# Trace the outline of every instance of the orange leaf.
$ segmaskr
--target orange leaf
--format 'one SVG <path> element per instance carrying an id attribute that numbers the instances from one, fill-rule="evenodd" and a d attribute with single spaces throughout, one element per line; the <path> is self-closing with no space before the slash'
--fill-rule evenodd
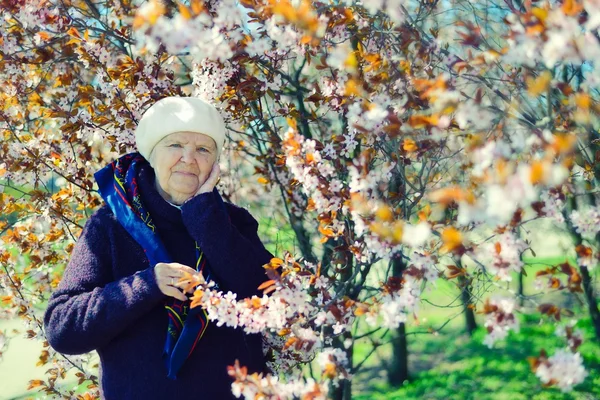
<path id="1" fill-rule="evenodd" d="M 13 297 L 12 295 L 8 295 L 0 297 L 0 303 L 4 306 L 6 306 L 10 304 Z"/>
<path id="2" fill-rule="evenodd" d="M 376 214 L 377 219 L 378 219 L 385 222 L 389 222 L 393 220 L 394 215 L 390 207 L 386 205 L 382 205 L 377 209 Z"/>
<path id="3" fill-rule="evenodd" d="M 288 117 L 287 116 L 286 121 L 290 127 L 294 130 L 297 130 L 297 122 L 294 118 Z"/>
<path id="4" fill-rule="evenodd" d="M 404 221 L 395 221 L 392 227 L 392 239 L 394 243 L 400 243 L 402 240 L 404 229 Z"/>
<path id="5" fill-rule="evenodd" d="M 356 309 L 354 310 L 354 314 L 357 316 L 361 316 L 367 313 L 368 309 L 368 306 L 364 304 L 358 304 Z"/>
<path id="6" fill-rule="evenodd" d="M 351 70 L 356 70 L 358 63 L 356 56 L 354 52 L 350 52 L 348 55 L 348 56 L 344 62 L 344 66 Z"/>
<path id="7" fill-rule="evenodd" d="M 538 96 L 542 94 L 546 93 L 550 85 L 552 78 L 552 74 L 548 71 L 544 71 L 536 78 L 527 78 L 527 87 L 528 93 L 532 96 Z"/>
<path id="8" fill-rule="evenodd" d="M 203 296 L 204 296 L 204 291 L 200 289 L 197 289 L 194 293 L 191 299 L 191 301 L 190 308 L 194 308 L 201 305 Z"/>
<path id="9" fill-rule="evenodd" d="M 196 287 L 200 284 L 205 282 L 204 278 L 201 272 L 193 275 L 187 272 L 184 272 L 182 278 L 181 276 L 175 285 L 182 290 L 187 293 L 192 293 Z"/>
<path id="10" fill-rule="evenodd" d="M 184 20 L 190 20 L 192 17 L 192 13 L 190 9 L 188 7 L 181 3 L 178 3 L 178 4 L 179 11 Z"/>
<path id="11" fill-rule="evenodd" d="M 204 6 L 201 0 L 191 0 L 191 8 L 195 15 L 197 15 L 201 13 L 204 9 Z"/>
<path id="12" fill-rule="evenodd" d="M 67 34 L 72 37 L 79 39 L 81 39 L 81 35 L 80 34 L 77 30 L 76 28 L 72 27 L 69 30 L 68 28 Z"/>
<path id="13" fill-rule="evenodd" d="M 462 235 L 460 231 L 453 227 L 450 227 L 443 230 L 441 236 L 442 236 L 442 240 L 444 244 L 440 250 L 440 252 L 445 253 L 450 252 L 456 249 L 462 245 L 462 239 L 463 241 Z"/>
<path id="14" fill-rule="evenodd" d="M 554 277 L 550 279 L 550 287 L 553 289 L 558 289 L 562 288 L 562 286 L 561 281 L 557 278 Z"/>
<path id="15" fill-rule="evenodd" d="M 263 295 L 267 295 L 272 292 L 276 290 L 276 286 L 270 286 L 270 287 L 266 289 L 263 291 Z"/>
<path id="16" fill-rule="evenodd" d="M 319 232 L 325 236 L 330 237 L 336 236 L 335 235 L 334 231 L 330 228 L 323 227 L 321 224 L 318 229 Z"/>
<path id="17" fill-rule="evenodd" d="M 283 347 L 284 350 L 294 345 L 299 339 L 295 337 L 292 337 L 287 340 Z"/>
<path id="18" fill-rule="evenodd" d="M 428 116 L 424 115 L 414 115 L 409 118 L 408 123 L 410 126 L 416 129 L 429 127 L 432 126 L 437 126 L 439 122 L 439 119 L 437 115 Z"/>
<path id="19" fill-rule="evenodd" d="M 42 380 L 31 380 L 29 381 L 28 390 L 29 390 L 42 386 L 46 386 L 44 381 Z"/>
<path id="20" fill-rule="evenodd" d="M 411 139 L 407 138 L 408 139 L 404 139 L 403 144 L 403 150 L 404 150 L 408 152 L 413 152 L 419 149 L 415 141 Z"/>
<path id="21" fill-rule="evenodd" d="M 560 154 L 564 154 L 569 152 L 573 149 L 576 144 L 577 140 L 577 136 L 573 134 L 567 133 L 558 133 L 553 136 L 554 140 L 551 146 L 555 153 Z"/>
<path id="22" fill-rule="evenodd" d="M 539 368 L 540 363 L 539 359 L 536 357 L 530 356 L 526 358 L 529 364 L 531 369 L 533 372 L 537 371 L 538 366 Z"/>
<path id="23" fill-rule="evenodd" d="M 553 316 L 556 320 L 560 320 L 560 308 L 552 304 L 545 303 L 538 306 L 538 310 L 543 314 L 545 314 L 549 316 Z"/>
<path id="24" fill-rule="evenodd" d="M 291 329 L 287 328 L 284 328 L 280 330 L 277 334 L 280 336 L 284 336 L 290 334 L 292 332 Z"/>
<path id="25" fill-rule="evenodd" d="M 591 248 L 584 245 L 578 245 L 575 249 L 579 257 L 585 258 L 586 257 L 590 257 L 592 254 L 592 250 Z"/>
<path id="26" fill-rule="evenodd" d="M 143 14 L 138 11 L 135 16 L 133 23 L 133 28 L 137 29 L 147 23 L 154 25 L 159 18 L 166 13 L 166 8 L 160 0 L 151 0 L 150 3 L 146 6 Z"/>
<path id="27" fill-rule="evenodd" d="M 264 282 L 256 289 L 261 290 L 262 290 L 267 288 L 275 284 L 277 282 L 274 280 L 269 280 Z"/>
<path id="28" fill-rule="evenodd" d="M 431 208 L 429 204 L 427 204 L 422 210 L 418 212 L 418 217 L 421 222 L 426 221 L 428 221 L 427 220 L 431 213 Z"/>
<path id="29" fill-rule="evenodd" d="M 580 14 L 584 7 L 576 0 L 564 0 L 562 6 L 562 10 L 564 14 L 568 16 L 575 17 L 579 15 Z"/>
<path id="30" fill-rule="evenodd" d="M 548 10 L 546 9 L 535 7 L 533 9 L 532 7 L 531 14 L 532 14 L 536 17 L 537 17 L 539 21 L 544 22 L 547 18 L 548 14 Z"/>
<path id="31" fill-rule="evenodd" d="M 437 203 L 441 203 L 444 205 L 448 205 L 454 202 L 465 201 L 472 205 L 475 201 L 475 196 L 470 192 L 464 189 L 457 187 L 453 187 L 449 188 L 445 188 L 437 190 L 429 194 L 429 199 L 433 202 Z"/>
<path id="32" fill-rule="evenodd" d="M 50 40 L 51 37 L 49 33 L 44 31 L 39 31 L 41 32 L 37 32 L 37 34 L 40 38 L 42 41 L 46 41 Z"/>
<path id="33" fill-rule="evenodd" d="M 333 363 L 327 363 L 323 369 L 323 376 L 328 377 L 326 378 L 332 379 L 336 377 L 337 376 L 337 372 L 336 365 Z"/>
<path id="34" fill-rule="evenodd" d="M 542 182 L 543 182 L 545 174 L 545 166 L 543 162 L 538 161 L 534 161 L 531 166 L 530 176 L 530 180 L 533 185 L 538 184 Z"/>
<path id="35" fill-rule="evenodd" d="M 455 278 L 459 276 L 463 276 L 466 274 L 465 273 L 464 269 L 461 268 L 454 265 L 448 265 L 447 267 L 449 271 L 449 273 L 447 277 L 449 279 L 451 279 Z"/>
<path id="36" fill-rule="evenodd" d="M 263 268 L 268 269 L 274 269 L 272 270 L 279 268 L 284 262 L 282 259 L 278 258 L 272 258 L 269 263 L 264 265 Z"/>
<path id="37" fill-rule="evenodd" d="M 445 92 L 447 88 L 447 84 L 444 78 L 441 75 L 436 81 L 424 79 L 414 79 L 413 82 L 414 87 L 419 91 L 423 92 L 420 97 L 423 98 L 433 98 L 437 96 L 439 92 Z"/>
<path id="38" fill-rule="evenodd" d="M 345 96 L 360 96 L 361 92 L 361 85 L 359 81 L 355 79 L 349 79 L 346 83 L 344 93 Z"/>
<path id="39" fill-rule="evenodd" d="M 585 110 L 589 110 L 591 103 L 591 99 L 589 95 L 585 93 L 579 93 L 574 96 L 575 102 L 578 107 L 583 109 Z"/>

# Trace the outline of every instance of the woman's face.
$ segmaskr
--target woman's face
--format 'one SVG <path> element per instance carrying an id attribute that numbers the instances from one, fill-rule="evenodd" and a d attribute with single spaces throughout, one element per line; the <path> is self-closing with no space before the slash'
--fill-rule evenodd
<path id="1" fill-rule="evenodd" d="M 158 191 L 164 199 L 174 204 L 180 205 L 195 194 L 209 176 L 214 163 L 217 157 L 217 147 L 215 141 L 207 135 L 191 132 L 176 132 L 165 137 L 154 148 L 150 156 L 150 163 L 155 170 L 157 187 Z"/>

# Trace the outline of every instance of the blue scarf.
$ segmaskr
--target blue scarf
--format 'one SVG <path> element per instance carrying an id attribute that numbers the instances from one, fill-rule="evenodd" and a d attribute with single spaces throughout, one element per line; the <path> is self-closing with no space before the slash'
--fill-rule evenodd
<path id="1" fill-rule="evenodd" d="M 159 262 L 168 263 L 173 261 L 155 231 L 156 229 L 150 214 L 144 206 L 140 194 L 137 180 L 141 166 L 148 165 L 146 160 L 138 153 L 130 153 L 119 158 L 96 173 L 95 178 L 98 184 L 101 196 L 111 209 L 116 218 L 127 231 L 143 248 L 151 266 L 155 266 Z M 201 307 L 189 308 L 190 302 L 185 302 L 169 297 L 166 301 L 165 307 L 168 317 L 168 330 L 163 353 L 167 368 L 169 379 L 175 379 L 178 371 L 192 352 L 207 328 L 208 318 L 205 310 Z M 210 269 L 202 252 L 196 242 L 196 270 L 204 273 L 206 280 L 210 282 Z"/>

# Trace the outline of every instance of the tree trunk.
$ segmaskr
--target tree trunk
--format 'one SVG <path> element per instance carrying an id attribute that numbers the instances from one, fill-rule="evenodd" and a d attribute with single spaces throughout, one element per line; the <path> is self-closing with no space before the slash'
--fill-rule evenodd
<path id="1" fill-rule="evenodd" d="M 525 296 L 524 298 L 524 276 L 526 276 L 524 259 L 523 252 L 520 255 L 520 261 L 524 263 L 520 270 L 518 276 L 518 284 L 517 293 L 519 301 L 519 306 L 522 308 L 524 305 Z M 533 249 L 529 248 L 530 252 L 536 257 L 535 253 Z M 519 229 L 519 237 L 523 238 L 521 229 Z"/>
<path id="2" fill-rule="evenodd" d="M 593 324 L 596 336 L 596 340 L 600 342 L 600 313 L 596 299 L 593 291 L 592 280 L 587 267 L 582 266 L 580 269 L 582 276 L 582 282 L 585 295 L 588 306 L 589 313 Z"/>
<path id="3" fill-rule="evenodd" d="M 523 268 L 522 268 L 518 276 L 518 291 L 519 303 L 520 307 L 524 307 L 524 286 L 523 282 L 524 276 Z"/>
<path id="4" fill-rule="evenodd" d="M 330 385 L 330 397 L 335 400 L 351 400 L 352 396 L 352 386 L 350 380 L 341 380 L 337 386 Z M 347 367 L 347 371 L 352 371 L 353 367 L 353 344 L 349 348 L 345 348 L 344 343 L 346 339 L 352 339 L 352 335 L 350 331 L 346 331 L 341 335 L 334 338 L 333 346 L 344 351 L 348 360 Z M 339 281 L 343 284 L 349 281 L 353 275 L 354 261 L 351 257 L 342 269 L 338 270 L 339 276 Z M 357 300 L 354 297 L 353 300 Z"/>
<path id="5" fill-rule="evenodd" d="M 338 386 L 330 386 L 330 398 L 333 400 L 352 400 L 352 384 L 351 380 L 344 380 L 339 382 Z M 344 346 L 344 341 L 349 338 L 351 338 L 350 332 L 346 332 L 343 336 L 335 338 L 334 343 L 334 347 L 344 350 L 346 354 L 348 361 L 347 370 L 351 371 L 353 367 L 353 344 L 347 350 Z"/>
<path id="6" fill-rule="evenodd" d="M 340 382 L 338 386 L 334 386 L 332 382 L 331 384 L 329 398 L 332 400 L 352 400 L 351 387 L 351 380 L 344 380 Z"/>
<path id="7" fill-rule="evenodd" d="M 317 259 L 313 252 L 310 236 L 307 232 L 302 223 L 302 219 L 295 216 L 296 215 L 290 214 L 290 222 L 291 226 L 295 233 L 302 256 L 308 261 L 312 263 L 316 263 Z"/>
<path id="8" fill-rule="evenodd" d="M 594 292 L 591 277 L 586 266 L 580 266 L 579 269 L 582 276 L 582 284 L 590 316 L 595 332 L 597 341 L 600 342 L 600 312 Z M 574 228 L 568 214 L 571 211 L 575 209 L 575 201 L 573 197 L 567 197 L 567 205 L 563 210 L 563 215 L 573 239 L 574 245 L 578 246 L 583 244 L 583 238 Z M 600 243 L 600 232 L 596 237 L 597 243 Z M 596 203 L 595 199 L 592 199 L 594 206 Z"/>
<path id="9" fill-rule="evenodd" d="M 393 357 L 388 374 L 388 383 L 392 386 L 402 386 L 405 382 L 409 380 L 408 359 L 408 350 L 406 332 L 405 324 L 402 322 L 396 331 L 396 337 L 393 342 Z"/>
<path id="10" fill-rule="evenodd" d="M 458 279 L 461 289 L 461 296 L 462 300 L 467 332 L 471 337 L 473 333 L 477 328 L 475 316 L 471 299 L 472 298 L 470 282 L 463 276 L 459 276 Z"/>
<path id="11" fill-rule="evenodd" d="M 402 322 L 396 331 L 396 336 L 393 341 L 392 352 L 393 358 L 388 371 L 388 383 L 393 386 L 401 386 L 404 382 L 409 380 L 408 357 L 408 347 L 405 324 Z M 401 253 L 398 257 L 392 260 L 393 276 L 397 277 L 401 277 L 406 267 Z"/>
<path id="12" fill-rule="evenodd" d="M 461 275 L 458 276 L 459 287 L 461 291 L 461 298 L 463 305 L 463 312 L 465 316 L 466 328 L 468 335 L 472 336 L 473 332 L 477 329 L 477 326 L 475 318 L 474 309 L 472 302 L 471 283 L 468 279 Z M 460 257 L 458 258 L 453 258 L 453 259 L 457 266 L 462 269 L 463 267 Z"/>

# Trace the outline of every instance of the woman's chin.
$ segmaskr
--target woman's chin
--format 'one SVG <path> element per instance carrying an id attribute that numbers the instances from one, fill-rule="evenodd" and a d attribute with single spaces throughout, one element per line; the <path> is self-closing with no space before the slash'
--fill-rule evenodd
<path id="1" fill-rule="evenodd" d="M 179 205 L 183 203 L 192 197 L 197 192 L 197 187 L 189 187 L 185 188 L 181 188 L 178 190 L 171 190 L 168 194 L 170 198 L 170 202 Z"/>

